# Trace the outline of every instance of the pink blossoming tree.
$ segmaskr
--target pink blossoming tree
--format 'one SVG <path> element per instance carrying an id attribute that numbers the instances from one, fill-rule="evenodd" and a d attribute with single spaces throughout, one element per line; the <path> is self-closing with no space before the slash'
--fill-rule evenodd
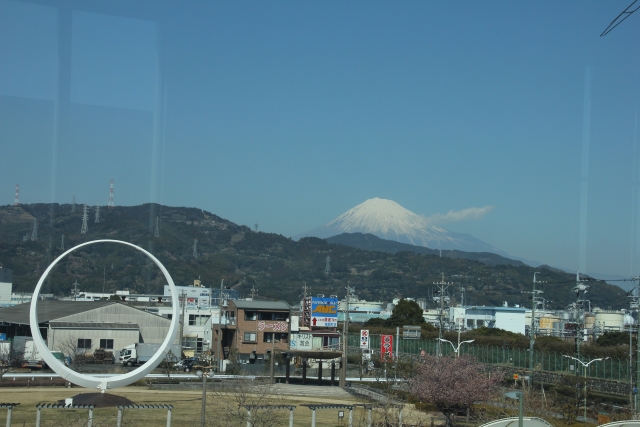
<path id="1" fill-rule="evenodd" d="M 465 411 L 475 403 L 489 399 L 497 393 L 504 376 L 503 372 L 494 371 L 490 373 L 486 370 L 484 365 L 480 363 L 472 356 L 462 356 L 458 358 L 448 357 L 439 357 L 427 355 L 426 359 L 418 365 L 414 376 L 409 382 L 411 394 L 421 401 L 431 403 L 446 416 L 448 427 L 452 425 L 452 415 L 459 412 Z"/>

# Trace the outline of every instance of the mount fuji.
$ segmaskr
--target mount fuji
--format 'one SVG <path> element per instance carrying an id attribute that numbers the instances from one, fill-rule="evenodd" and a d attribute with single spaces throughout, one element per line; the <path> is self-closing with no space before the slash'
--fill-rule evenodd
<path id="1" fill-rule="evenodd" d="M 344 213 L 329 223 L 297 236 L 294 238 L 311 237 L 327 238 L 346 233 L 369 233 L 383 239 L 436 249 L 458 250 L 470 252 L 490 252 L 506 256 L 510 256 L 503 251 L 468 234 L 454 233 L 436 225 L 428 224 L 425 218 L 408 210 L 392 200 L 373 198 L 358 205 Z"/>

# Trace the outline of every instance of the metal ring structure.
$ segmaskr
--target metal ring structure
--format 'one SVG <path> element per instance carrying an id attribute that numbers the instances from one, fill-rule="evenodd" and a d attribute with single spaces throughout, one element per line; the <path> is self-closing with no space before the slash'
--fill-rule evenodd
<path id="1" fill-rule="evenodd" d="M 162 263 L 149 252 L 138 246 L 124 241 L 104 239 L 86 242 L 78 245 L 68 250 L 55 259 L 43 273 L 34 291 L 30 307 L 30 327 L 35 344 L 47 365 L 63 378 L 70 382 L 83 387 L 100 389 L 103 393 L 110 388 L 123 387 L 142 379 L 164 360 L 169 349 L 175 338 L 179 324 L 179 314 L 178 307 L 175 303 L 178 298 L 178 293 L 174 283 L 169 273 Z M 97 243 L 113 243 L 122 244 L 133 248 L 147 255 L 160 269 L 164 275 L 170 289 L 172 301 L 172 319 L 167 336 L 158 350 L 150 360 L 141 366 L 130 372 L 120 375 L 104 377 L 86 375 L 71 370 L 52 355 L 40 333 L 37 312 L 37 302 L 41 288 L 48 275 L 58 262 L 72 252 L 89 245 Z"/>

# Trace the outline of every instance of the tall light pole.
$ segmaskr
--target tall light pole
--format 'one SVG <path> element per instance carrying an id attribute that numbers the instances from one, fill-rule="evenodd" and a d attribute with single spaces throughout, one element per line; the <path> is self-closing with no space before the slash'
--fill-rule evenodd
<path id="1" fill-rule="evenodd" d="M 562 356 L 568 358 L 575 360 L 580 363 L 583 367 L 584 375 L 584 421 L 586 424 L 587 416 L 587 369 L 591 363 L 595 362 L 609 359 L 609 357 L 603 358 L 599 358 L 593 359 L 586 363 L 576 357 L 564 355 Z"/>
<path id="2" fill-rule="evenodd" d="M 466 340 L 461 342 L 459 339 L 457 347 L 450 341 L 442 338 L 438 338 L 439 341 L 443 342 L 447 342 L 451 344 L 454 350 L 454 352 L 456 356 L 457 359 L 459 355 L 459 350 L 462 344 L 474 342 L 474 340 Z"/>

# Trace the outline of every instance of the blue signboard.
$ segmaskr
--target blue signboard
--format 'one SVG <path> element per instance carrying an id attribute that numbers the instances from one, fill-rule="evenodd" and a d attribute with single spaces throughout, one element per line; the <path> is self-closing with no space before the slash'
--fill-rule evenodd
<path id="1" fill-rule="evenodd" d="M 333 328 L 337 327 L 338 311 L 338 298 L 311 297 L 311 327 L 324 327 Z"/>

